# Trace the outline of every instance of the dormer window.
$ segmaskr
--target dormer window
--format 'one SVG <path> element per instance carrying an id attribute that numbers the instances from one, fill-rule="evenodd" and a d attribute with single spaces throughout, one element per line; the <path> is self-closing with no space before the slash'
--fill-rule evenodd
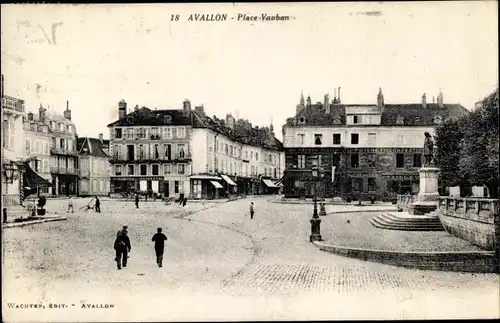
<path id="1" fill-rule="evenodd" d="M 306 124 L 306 120 L 304 116 L 300 116 L 298 119 L 298 122 L 296 122 L 300 125 L 304 125 Z"/>
<path id="2" fill-rule="evenodd" d="M 353 116 L 353 124 L 357 124 L 359 122 L 358 118 L 359 120 L 358 116 L 354 115 L 356 116 Z"/>
<path id="3" fill-rule="evenodd" d="M 442 119 L 441 116 L 435 116 L 433 122 L 434 120 L 434 124 L 440 124 L 442 123 Z"/>
<path id="4" fill-rule="evenodd" d="M 405 124 L 404 123 L 404 117 L 400 116 L 397 116 L 396 119 L 396 124 L 401 125 Z"/>
<path id="5" fill-rule="evenodd" d="M 315 145 L 322 145 L 322 134 L 315 134 Z"/>
<path id="6" fill-rule="evenodd" d="M 416 118 L 415 116 L 415 124 L 420 124 L 421 122 L 421 118 L 417 116 Z"/>
<path id="7" fill-rule="evenodd" d="M 333 118 L 332 123 L 336 125 L 341 124 L 341 120 L 340 117 L 337 116 Z"/>
<path id="8" fill-rule="evenodd" d="M 172 117 L 169 115 L 165 115 L 163 120 L 165 124 L 170 124 L 172 121 Z"/>
<path id="9" fill-rule="evenodd" d="M 127 123 L 129 124 L 133 124 L 133 117 L 132 116 L 128 116 L 127 119 Z"/>

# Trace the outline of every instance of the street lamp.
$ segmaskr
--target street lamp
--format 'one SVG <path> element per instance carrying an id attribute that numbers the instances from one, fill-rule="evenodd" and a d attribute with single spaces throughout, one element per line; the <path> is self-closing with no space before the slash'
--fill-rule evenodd
<path id="1" fill-rule="evenodd" d="M 15 162 L 10 161 L 12 162 L 3 165 L 3 170 L 6 184 L 12 184 L 17 175 L 18 170 L 14 163 Z"/>
<path id="2" fill-rule="evenodd" d="M 322 238 L 320 232 L 320 226 L 321 220 L 318 215 L 317 208 L 317 201 L 316 185 L 318 177 L 318 168 L 313 166 L 312 171 L 312 178 L 313 176 L 315 186 L 314 187 L 314 203 L 313 216 L 310 220 L 311 225 L 311 229 L 310 242 L 317 241 L 322 241 Z"/>

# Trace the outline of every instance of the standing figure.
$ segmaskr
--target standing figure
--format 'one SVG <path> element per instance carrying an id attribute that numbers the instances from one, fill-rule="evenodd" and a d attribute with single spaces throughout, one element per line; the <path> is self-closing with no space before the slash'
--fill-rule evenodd
<path id="1" fill-rule="evenodd" d="M 124 233 L 127 235 L 128 235 L 128 226 L 124 225 L 122 229 L 118 231 L 118 235 L 123 232 Z"/>
<path id="2" fill-rule="evenodd" d="M 128 254 L 131 250 L 131 247 L 130 240 L 126 232 L 122 230 L 118 232 L 114 245 L 114 247 L 116 254 L 115 260 L 117 263 L 117 267 L 119 271 L 122 267 L 127 267 L 127 262 Z"/>
<path id="3" fill-rule="evenodd" d="M 424 166 L 429 166 L 433 165 L 434 161 L 434 154 L 433 156 L 434 150 L 434 145 L 432 137 L 428 132 L 425 132 L 424 148 L 423 148 L 425 160 L 424 162 Z"/>
<path id="4" fill-rule="evenodd" d="M 71 213 L 74 213 L 73 202 L 72 196 L 71 198 L 70 196 L 68 203 L 68 208 L 67 212 L 69 213 L 70 208 L 71 209 Z"/>
<path id="5" fill-rule="evenodd" d="M 185 207 L 187 203 L 187 197 L 184 197 L 182 201 L 182 206 Z"/>
<path id="6" fill-rule="evenodd" d="M 250 207 L 250 214 L 252 220 L 254 216 L 254 204 L 255 203 L 251 202 Z"/>
<path id="7" fill-rule="evenodd" d="M 95 205 L 95 210 L 98 214 L 99 213 L 101 212 L 100 207 L 100 201 L 98 197 L 96 195 L 95 200 L 96 198 Z"/>
<path id="8" fill-rule="evenodd" d="M 139 208 L 139 195 L 137 192 L 135 195 L 135 202 L 136 208 Z"/>
<path id="9" fill-rule="evenodd" d="M 167 238 L 162 232 L 162 228 L 157 228 L 157 233 L 153 235 L 152 240 L 156 244 L 154 245 L 156 256 L 156 260 L 159 267 L 162 267 L 162 263 L 164 251 L 164 244 L 167 239 Z"/>

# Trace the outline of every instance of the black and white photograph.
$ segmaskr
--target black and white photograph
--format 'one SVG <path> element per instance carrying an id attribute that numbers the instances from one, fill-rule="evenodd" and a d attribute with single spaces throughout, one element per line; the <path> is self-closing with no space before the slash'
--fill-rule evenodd
<path id="1" fill-rule="evenodd" d="M 499 126 L 498 1 L 448 1 L 352 2 L 73 4 L 1 4 L 1 96 L 2 322 L 110 322 L 348 320 L 500 319 Z"/>

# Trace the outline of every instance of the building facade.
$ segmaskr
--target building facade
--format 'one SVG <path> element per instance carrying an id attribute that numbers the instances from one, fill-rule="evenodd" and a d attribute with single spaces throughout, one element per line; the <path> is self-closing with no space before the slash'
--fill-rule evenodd
<path id="1" fill-rule="evenodd" d="M 202 106 L 194 108 L 193 117 L 192 141 L 193 161 L 193 167 L 191 179 L 191 198 L 215 198 L 233 193 L 246 194 L 278 193 L 279 187 L 276 183 L 282 176 L 284 168 L 284 156 L 281 142 L 275 138 L 272 126 L 262 128 L 254 127 L 246 120 L 237 120 L 229 113 L 224 120 L 215 117 L 211 118 L 206 115 Z"/>
<path id="2" fill-rule="evenodd" d="M 236 120 L 228 114 L 226 121 L 207 117 L 202 106 L 192 109 L 190 100 L 184 100 L 182 109 L 172 110 L 152 110 L 145 107 L 140 108 L 136 106 L 132 112 L 128 113 L 126 101 L 122 100 L 119 104 L 119 120 L 109 124 L 112 172 L 111 177 L 111 193 L 143 191 L 159 193 L 164 197 L 217 198 L 236 192 L 251 194 L 270 191 L 261 187 L 264 178 L 273 189 L 279 188 L 273 183 L 281 178 L 284 167 L 284 161 L 281 142 L 277 141 L 270 128 L 256 129 L 243 120 Z"/>
<path id="3" fill-rule="evenodd" d="M 31 112 L 29 112 L 23 122 L 24 134 L 24 152 L 23 154 L 24 158 L 29 159 L 29 166 L 43 178 L 52 183 L 51 164 L 51 154 L 50 150 L 52 142 L 52 135 L 48 125 L 40 121 L 40 117 L 39 114 L 35 115 Z M 45 195 L 51 194 L 51 188 L 48 186 L 39 187 L 38 193 Z"/>
<path id="4" fill-rule="evenodd" d="M 136 106 L 132 112 L 128 113 L 126 101 L 122 100 L 119 104 L 119 120 L 108 125 L 110 132 L 110 141 L 109 145 L 111 153 L 110 161 L 112 168 L 110 192 L 114 193 L 123 192 L 134 192 L 138 191 L 160 194 L 165 197 L 178 197 L 187 195 L 189 191 L 189 178 L 191 171 L 191 153 L 190 146 L 191 124 L 191 109 L 190 102 L 186 100 L 183 105 L 183 109 L 175 110 L 152 110 L 145 107 L 140 108 Z"/>
<path id="5" fill-rule="evenodd" d="M 110 190 L 110 171 L 109 156 L 107 152 L 108 148 L 108 144 L 105 143 L 101 133 L 99 138 L 82 137 L 77 139 L 77 146 L 79 161 L 80 180 L 79 183 L 79 196 L 105 196 L 109 194 Z"/>
<path id="6" fill-rule="evenodd" d="M 373 197 L 380 200 L 394 200 L 398 194 L 417 194 L 419 190 L 419 169 L 422 168 L 424 132 L 434 133 L 435 126 L 448 118 L 458 117 L 468 112 L 465 108 L 457 104 L 444 104 L 442 92 L 438 95 L 437 103 L 428 103 L 424 93 L 420 104 L 385 104 L 382 89 L 378 92 L 376 104 L 342 104 L 340 98 L 340 88 L 331 102 L 326 94 L 324 100 L 313 105 L 309 97 L 306 102 L 302 96 L 294 117 L 288 119 L 283 128 L 286 164 L 284 180 L 284 192 L 286 197 L 311 197 L 315 194 L 327 197 L 339 196 L 345 199 L 369 199 Z M 313 179 L 311 170 L 317 166 L 321 171 L 319 177 Z"/>

